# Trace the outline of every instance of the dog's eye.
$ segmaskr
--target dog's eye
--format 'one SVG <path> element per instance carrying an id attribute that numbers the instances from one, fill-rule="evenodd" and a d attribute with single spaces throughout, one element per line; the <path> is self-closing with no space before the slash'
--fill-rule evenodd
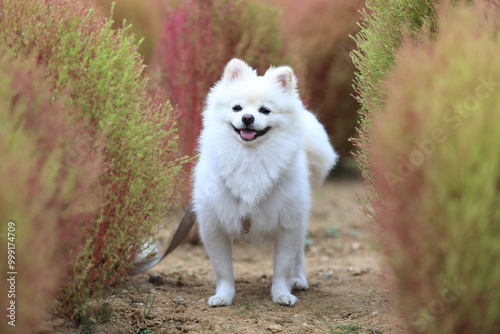
<path id="1" fill-rule="evenodd" d="M 263 106 L 259 108 L 259 112 L 266 115 L 270 113 L 271 111 L 267 108 Z"/>
<path id="2" fill-rule="evenodd" d="M 235 112 L 238 112 L 244 109 L 239 105 L 238 104 L 234 106 L 233 106 L 232 110 Z"/>

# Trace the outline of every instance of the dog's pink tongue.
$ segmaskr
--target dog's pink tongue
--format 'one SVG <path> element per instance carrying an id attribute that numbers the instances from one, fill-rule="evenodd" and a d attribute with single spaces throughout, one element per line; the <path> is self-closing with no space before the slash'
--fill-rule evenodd
<path id="1" fill-rule="evenodd" d="M 241 137 L 246 140 L 251 140 L 256 136 L 257 132 L 253 130 L 245 129 L 241 129 L 240 132 Z"/>

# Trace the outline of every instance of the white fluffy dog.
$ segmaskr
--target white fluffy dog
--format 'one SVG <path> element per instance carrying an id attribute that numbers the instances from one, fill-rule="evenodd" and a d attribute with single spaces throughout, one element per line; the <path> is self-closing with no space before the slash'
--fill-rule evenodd
<path id="1" fill-rule="evenodd" d="M 232 260 L 232 240 L 247 235 L 252 239 L 271 238 L 274 242 L 274 271 L 271 293 L 274 303 L 292 306 L 298 299 L 290 293 L 292 289 L 304 289 L 308 287 L 304 267 L 304 242 L 306 237 L 310 204 L 310 181 L 320 185 L 337 160 L 337 155 L 330 144 L 324 128 L 311 113 L 304 108 L 296 88 L 296 79 L 291 68 L 286 66 L 271 68 L 261 77 L 242 60 L 234 59 L 227 64 L 222 79 L 210 90 L 203 116 L 203 128 L 199 141 L 200 157 L 195 170 L 193 200 L 201 237 L 214 270 L 217 293 L 208 300 L 210 307 L 231 305 L 235 294 Z"/>

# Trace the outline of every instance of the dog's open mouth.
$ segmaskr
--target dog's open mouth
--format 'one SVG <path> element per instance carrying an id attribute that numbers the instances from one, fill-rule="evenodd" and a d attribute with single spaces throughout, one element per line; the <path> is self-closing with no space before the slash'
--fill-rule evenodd
<path id="1" fill-rule="evenodd" d="M 238 129 L 233 125 L 235 132 L 239 134 L 242 139 L 246 141 L 250 141 L 255 139 L 266 134 L 271 128 L 270 126 L 267 127 L 259 131 L 247 128 L 239 129 Z"/>

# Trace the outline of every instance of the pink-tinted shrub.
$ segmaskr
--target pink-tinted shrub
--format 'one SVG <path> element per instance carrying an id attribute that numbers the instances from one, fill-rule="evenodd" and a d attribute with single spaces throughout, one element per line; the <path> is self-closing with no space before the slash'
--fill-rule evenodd
<path id="1" fill-rule="evenodd" d="M 409 323 L 417 333 L 500 333 L 500 270 L 495 261 L 500 255 L 500 156 L 498 152 L 500 115 L 500 62 L 494 61 L 500 47 L 498 36 L 500 29 L 499 8 L 482 1 L 472 7 L 461 6 L 447 11 L 439 20 L 439 33 L 434 41 L 421 41 L 418 47 L 406 39 L 405 46 L 396 54 L 397 64 L 387 84 L 387 99 L 382 112 L 374 114 L 372 160 L 376 177 L 375 186 L 383 198 L 375 202 L 376 222 L 381 228 L 382 246 L 389 256 L 388 261 L 394 274 L 399 307 L 408 318 Z"/>
<path id="2" fill-rule="evenodd" d="M 219 78 L 226 63 L 233 57 L 239 57 L 246 60 L 250 65 L 262 72 L 272 64 L 278 64 L 281 56 L 281 41 L 279 17 L 274 7 L 254 0 L 247 0 L 235 2 L 219 0 L 195 1 L 191 0 L 179 5 L 177 9 L 169 9 L 157 46 L 156 55 L 156 62 L 161 72 L 159 80 L 173 106 L 179 110 L 179 137 L 185 154 L 194 154 L 196 150 L 196 142 L 201 126 L 201 113 L 208 90 Z M 190 170 L 186 170 L 186 175 L 190 174 Z M 190 183 L 186 177 L 186 184 Z"/>
<path id="3" fill-rule="evenodd" d="M 352 87 L 355 69 L 348 53 L 354 48 L 355 43 L 349 35 L 355 35 L 359 29 L 357 22 L 361 16 L 359 12 L 364 4 L 365 0 L 353 0 L 349 1 L 335 0 L 314 0 L 310 1 L 290 0 L 275 0 L 272 1 L 283 8 L 283 30 L 289 57 L 292 65 L 298 76 L 302 95 L 309 109 L 316 113 L 330 135 L 334 145 L 340 154 L 344 164 L 351 158 L 352 146 L 348 138 L 355 136 L 355 128 L 358 117 L 357 112 L 359 105 L 353 97 L 354 91 Z"/>
<path id="4" fill-rule="evenodd" d="M 3 278 L 0 286 L 2 314 L 1 333 L 33 333 L 46 313 L 68 270 L 67 264 L 72 262 L 85 243 L 85 229 L 89 227 L 98 210 L 99 193 L 96 188 L 96 181 L 103 168 L 98 155 L 90 153 L 89 135 L 85 130 L 85 123 L 68 115 L 67 107 L 61 100 L 51 101 L 51 93 L 43 71 L 35 70 L 30 62 L 16 60 L 0 51 L 0 223 L 2 237 L 3 259 L 0 263 Z M 18 272 L 13 275 L 15 282 L 15 293 L 9 298 L 10 283 L 4 275 L 8 272 Z M 8 242 L 16 265 L 7 267 L 7 248 Z M 15 301 L 15 327 L 9 325 L 11 311 L 7 309 Z M 78 115 L 78 110 L 72 112 Z M 83 151 L 86 155 L 81 157 Z"/>

